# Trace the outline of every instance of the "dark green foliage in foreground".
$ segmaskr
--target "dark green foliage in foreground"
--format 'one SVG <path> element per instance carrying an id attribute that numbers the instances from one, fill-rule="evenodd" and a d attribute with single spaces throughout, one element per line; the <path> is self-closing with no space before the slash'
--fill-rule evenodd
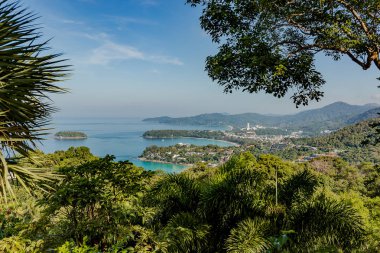
<path id="1" fill-rule="evenodd" d="M 48 206 L 44 211 L 45 216 L 44 219 L 53 219 L 57 216 L 62 218 L 57 222 L 44 224 L 52 230 L 46 236 L 47 242 L 53 231 L 60 234 L 60 241 L 55 237 L 50 238 L 51 243 L 57 243 L 72 239 L 77 243 L 83 243 L 83 239 L 86 237 L 90 245 L 98 245 L 103 248 L 108 247 L 117 243 L 121 236 L 125 236 L 131 224 L 142 224 L 142 214 L 140 210 L 133 208 L 138 196 L 142 194 L 145 186 L 152 173 L 136 167 L 132 164 L 128 162 L 114 162 L 112 156 L 106 156 L 105 158 L 99 159 L 74 167 L 68 167 L 58 170 L 64 177 L 63 181 L 56 188 L 57 190 L 44 198 L 41 202 Z M 126 236 L 123 240 L 127 240 Z"/>
<path id="2" fill-rule="evenodd" d="M 298 168 L 271 156 L 264 156 L 257 160 L 248 154 L 236 156 L 205 179 L 202 175 L 198 180 L 198 173 L 187 172 L 177 175 L 168 175 L 154 187 L 148 198 L 153 205 L 159 207 L 155 217 L 158 227 L 154 227 L 168 245 L 168 252 L 188 252 L 183 250 L 184 245 L 193 252 L 264 252 L 268 250 L 274 251 L 278 241 L 289 239 L 281 246 L 281 250 L 292 252 L 301 252 L 305 249 L 316 250 L 322 250 L 328 248 L 332 250 L 350 250 L 360 246 L 365 236 L 364 225 L 362 219 L 351 206 L 328 196 L 319 190 L 323 185 L 317 178 L 317 174 L 307 169 Z M 276 195 L 275 191 L 276 171 L 278 176 L 278 204 L 275 203 Z M 167 231 L 172 231 L 168 236 Z"/>
<path id="3" fill-rule="evenodd" d="M 380 195 L 378 191 L 380 175 L 378 166 L 368 163 L 355 167 L 335 158 L 320 158 L 305 164 L 295 164 L 270 155 L 262 155 L 257 158 L 248 153 L 237 154 L 220 167 L 210 168 L 200 164 L 179 174 L 168 174 L 148 172 L 127 162 L 115 162 L 111 156 L 100 159 L 89 156 L 85 148 L 74 148 L 45 156 L 45 160 L 61 158 L 58 166 L 63 179 L 50 194 L 38 195 L 40 206 L 32 206 L 36 200 L 25 195 L 27 201 L 3 212 L 2 218 L 6 226 L 0 227 L 0 250 L 7 252 L 42 252 L 52 247 L 63 253 L 74 252 L 190 252 L 209 253 L 220 252 L 340 252 L 375 252 L 379 251 L 380 211 Z M 79 162 L 84 156 L 86 160 Z"/>

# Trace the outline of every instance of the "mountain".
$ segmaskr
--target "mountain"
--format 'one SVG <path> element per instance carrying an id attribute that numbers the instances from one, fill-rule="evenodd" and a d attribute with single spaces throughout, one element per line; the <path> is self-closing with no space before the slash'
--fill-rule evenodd
<path id="1" fill-rule="evenodd" d="M 355 116 L 351 118 L 346 123 L 353 124 L 369 119 L 379 117 L 380 109 L 380 107 L 376 107 L 378 108 L 371 109 L 361 114 Z"/>
<path id="2" fill-rule="evenodd" d="M 373 115 L 370 111 L 380 106 L 376 104 L 356 105 L 352 105 L 342 102 L 336 102 L 321 108 L 304 111 L 296 114 L 279 116 L 273 115 L 265 115 L 257 113 L 248 113 L 232 115 L 228 115 L 219 113 L 203 114 L 195 116 L 174 118 L 165 116 L 166 117 L 148 118 L 143 120 L 145 121 L 181 125 L 196 125 L 219 126 L 226 126 L 230 125 L 239 128 L 246 126 L 248 122 L 252 126 L 257 124 L 269 127 L 277 127 L 287 129 L 294 131 L 304 131 L 305 134 L 314 135 L 323 130 L 335 130 L 350 124 L 355 118 L 363 114 L 362 118 Z"/>

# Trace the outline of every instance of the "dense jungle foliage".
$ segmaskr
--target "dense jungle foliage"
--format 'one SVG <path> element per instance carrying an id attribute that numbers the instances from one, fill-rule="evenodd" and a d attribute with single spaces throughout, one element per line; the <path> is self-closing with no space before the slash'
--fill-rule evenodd
<path id="1" fill-rule="evenodd" d="M 39 152 L 40 166 L 50 166 L 61 176 L 52 186 L 52 190 L 45 192 L 35 192 L 30 196 L 20 187 L 16 187 L 18 200 L 2 206 L 0 214 L 0 251 L 6 252 L 221 252 L 377 252 L 380 248 L 380 166 L 368 163 L 352 166 L 338 158 L 318 158 L 303 164 L 288 162 L 271 155 L 254 156 L 247 152 L 236 155 L 219 168 L 209 168 L 201 163 L 178 174 L 146 171 L 128 162 L 115 161 L 111 155 L 101 158 L 93 156 L 88 148 L 80 147 L 45 155 Z M 19 165 L 28 165 L 32 161 L 22 158 Z"/>

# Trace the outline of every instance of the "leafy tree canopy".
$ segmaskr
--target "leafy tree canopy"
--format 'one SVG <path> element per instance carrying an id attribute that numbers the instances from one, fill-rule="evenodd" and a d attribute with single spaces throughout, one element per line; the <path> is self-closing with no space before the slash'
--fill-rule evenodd
<path id="1" fill-rule="evenodd" d="M 321 74 L 315 67 L 315 56 L 319 51 L 337 61 L 343 56 L 347 56 L 365 70 L 370 68 L 373 64 L 380 70 L 379 50 L 380 46 L 379 28 L 380 20 L 380 2 L 376 0 L 363 1 L 355 0 L 315 0 L 311 1 L 289 0 L 257 1 L 249 0 L 186 0 L 193 6 L 201 5 L 205 8 L 200 19 L 202 28 L 211 35 L 213 41 L 220 44 L 219 51 L 216 55 L 207 57 L 206 68 L 210 77 L 224 88 L 224 92 L 230 92 L 234 89 L 240 89 L 252 93 L 263 91 L 278 97 L 282 97 L 290 91 L 294 91 L 292 98 L 296 105 L 307 105 L 310 100 L 318 100 L 324 95 L 320 88 L 325 82 Z"/>

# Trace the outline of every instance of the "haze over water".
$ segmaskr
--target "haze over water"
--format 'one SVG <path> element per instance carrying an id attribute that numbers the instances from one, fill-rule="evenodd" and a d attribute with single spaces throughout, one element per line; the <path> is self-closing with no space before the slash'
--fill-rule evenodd
<path id="1" fill-rule="evenodd" d="M 173 125 L 145 122 L 140 118 L 59 118 L 53 120 L 51 133 L 42 143 L 39 148 L 46 153 L 51 153 L 58 150 L 66 150 L 72 146 L 76 147 L 83 146 L 89 147 L 92 153 L 98 156 L 102 157 L 108 154 L 114 155 L 117 160 L 129 160 L 138 166 L 143 167 L 148 170 L 155 170 L 159 169 L 169 172 L 177 172 L 183 170 L 185 166 L 152 162 L 147 162 L 138 160 L 138 156 L 142 154 L 143 150 L 150 145 L 165 146 L 174 145 L 178 143 L 185 143 L 199 145 L 205 145 L 212 144 L 222 146 L 230 146 L 231 144 L 227 142 L 212 140 L 188 138 L 168 139 L 144 139 L 142 136 L 145 131 L 157 129 L 186 129 L 215 130 L 222 130 L 222 128 L 201 126 L 197 126 Z M 59 131 L 78 131 L 86 133 L 88 138 L 84 140 L 58 140 L 54 139 L 54 134 Z"/>

